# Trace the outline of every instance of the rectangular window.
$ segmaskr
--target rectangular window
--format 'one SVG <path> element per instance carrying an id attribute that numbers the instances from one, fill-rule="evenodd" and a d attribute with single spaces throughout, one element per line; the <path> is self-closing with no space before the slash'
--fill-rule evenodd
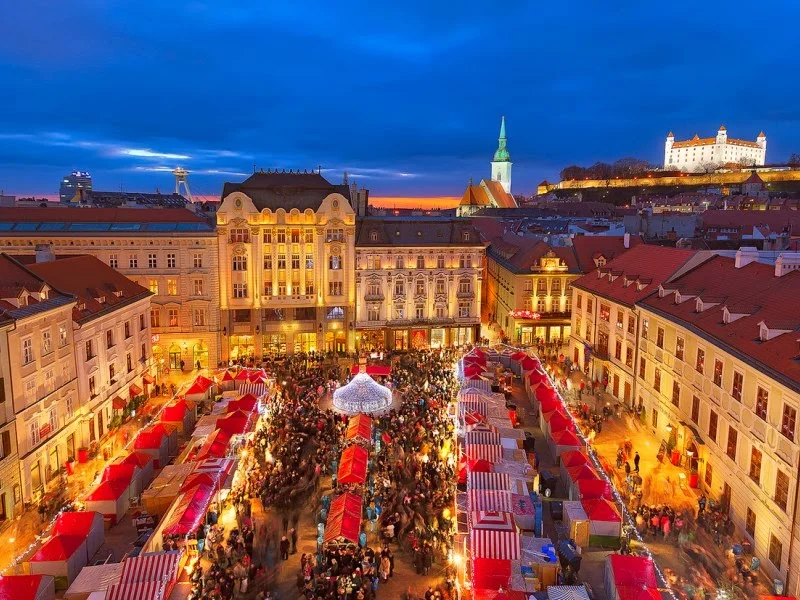
<path id="1" fill-rule="evenodd" d="M 704 369 L 705 351 L 698 348 L 696 358 L 696 371 L 702 374 L 704 373 Z"/>
<path id="2" fill-rule="evenodd" d="M 285 270 L 287 261 L 286 260 L 286 254 L 278 254 L 277 261 L 277 268 L 280 270 Z"/>
<path id="3" fill-rule="evenodd" d="M 29 430 L 31 442 L 31 447 L 36 446 L 40 442 L 39 427 L 38 422 L 35 421 L 30 423 Z M 38 461 L 36 465 L 38 468 Z"/>
<path id="4" fill-rule="evenodd" d="M 311 254 L 305 254 L 305 265 L 307 270 L 314 269 L 314 256 Z M 375 268 L 378 269 L 380 268 L 380 263 L 378 258 L 376 256 L 375 261 Z"/>
<path id="5" fill-rule="evenodd" d="M 329 296 L 343 296 L 343 284 L 339 280 L 334 282 L 329 282 Z"/>
<path id="6" fill-rule="evenodd" d="M 630 345 L 626 347 L 625 358 L 625 363 L 628 368 L 632 368 L 633 364 L 633 349 Z"/>
<path id="7" fill-rule="evenodd" d="M 305 229 L 304 235 L 305 237 L 305 242 L 306 244 L 310 244 L 314 242 L 314 234 L 313 229 L 308 228 L 310 229 Z"/>
<path id="8" fill-rule="evenodd" d="M 380 319 L 379 314 L 379 309 L 374 307 L 368 309 L 368 320 L 371 321 L 377 321 Z"/>
<path id="9" fill-rule="evenodd" d="M 416 304 L 415 307 L 415 318 L 418 320 L 422 320 L 424 317 L 424 305 L 420 304 Z"/>
<path id="10" fill-rule="evenodd" d="M 278 284 L 278 291 L 277 295 L 282 297 L 287 295 L 286 294 L 286 285 L 285 281 L 279 281 Z"/>
<path id="11" fill-rule="evenodd" d="M 291 232 L 291 243 L 295 244 L 299 244 L 300 242 L 300 230 L 298 229 L 292 229 Z"/>
<path id="12" fill-rule="evenodd" d="M 126 321 L 124 324 L 124 338 L 127 339 L 131 337 L 131 334 L 130 321 Z"/>
<path id="13" fill-rule="evenodd" d="M 152 269 L 156 269 L 157 267 L 157 255 L 153 253 L 149 253 L 151 254 L 148 254 L 148 268 Z"/>
<path id="14" fill-rule="evenodd" d="M 95 376 L 90 376 L 88 379 L 88 387 L 90 394 L 91 397 L 95 397 L 97 395 L 96 390 Z"/>
<path id="15" fill-rule="evenodd" d="M 776 473 L 775 494 L 774 499 L 775 502 L 785 513 L 788 505 L 789 485 L 789 476 L 784 472 L 778 469 Z"/>
<path id="16" fill-rule="evenodd" d="M 193 279 L 193 291 L 194 295 L 199 296 L 203 295 L 204 291 L 203 280 L 201 279 Z"/>
<path id="17" fill-rule="evenodd" d="M 768 406 L 768 393 L 765 389 L 758 385 L 757 390 L 757 395 L 755 408 L 755 412 L 758 417 L 765 421 L 767 420 Z"/>
<path id="18" fill-rule="evenodd" d="M 129 352 L 127 353 L 126 354 L 126 364 L 127 372 L 129 373 L 133 371 L 133 364 L 132 357 L 130 352 Z"/>
<path id="19" fill-rule="evenodd" d="M 442 295 L 446 293 L 445 281 L 442 279 L 437 279 L 436 283 L 435 284 L 435 293 L 438 295 Z"/>
<path id="20" fill-rule="evenodd" d="M 615 359 L 617 360 L 621 360 L 622 350 L 622 343 L 620 340 L 616 340 L 615 345 Z"/>
<path id="21" fill-rule="evenodd" d="M 653 408 L 652 410 L 651 417 L 652 428 L 657 428 L 658 424 L 658 413 L 657 409 Z"/>
<path id="22" fill-rule="evenodd" d="M 50 353 L 52 349 L 52 343 L 51 332 L 49 329 L 42 332 L 42 336 L 41 345 L 42 355 L 46 355 Z"/>
<path id="23" fill-rule="evenodd" d="M 633 316 L 629 316 L 628 318 L 628 322 L 627 331 L 629 334 L 635 334 L 635 320 Z"/>
<path id="24" fill-rule="evenodd" d="M 745 531 L 752 539 L 755 535 L 756 515 L 754 511 L 748 507 L 746 514 Z"/>
<path id="25" fill-rule="evenodd" d="M 672 398 L 672 404 L 680 409 L 680 385 L 677 381 L 673 381 Z"/>
<path id="26" fill-rule="evenodd" d="M 444 306 L 437 306 L 435 311 L 436 317 L 437 319 L 441 319 L 446 318 L 446 310 Z"/>
<path id="27" fill-rule="evenodd" d="M 90 339 L 85 341 L 85 347 L 86 361 L 90 360 L 94 358 L 95 354 L 93 346 L 93 340 Z"/>
<path id="28" fill-rule="evenodd" d="M 202 253 L 194 253 L 193 256 L 193 268 L 197 269 L 203 267 L 203 258 Z"/>
<path id="29" fill-rule="evenodd" d="M 399 270 L 404 269 L 404 257 L 402 256 L 397 256 L 395 262 L 395 268 Z"/>
<path id="30" fill-rule="evenodd" d="M 295 270 L 299 270 L 300 268 L 300 255 L 298 254 L 292 254 L 291 257 L 291 269 Z"/>
<path id="31" fill-rule="evenodd" d="M 420 279 L 415 282 L 415 295 L 419 296 L 423 296 L 427 293 L 425 289 L 426 287 L 424 279 Z M 468 281 L 463 281 L 459 283 L 459 291 L 469 292 L 470 285 Z"/>
<path id="32" fill-rule="evenodd" d="M 32 338 L 27 338 L 22 341 L 22 353 L 23 365 L 30 364 L 34 359 L 32 344 Z"/>
<path id="33" fill-rule="evenodd" d="M 247 298 L 247 283 L 233 283 L 233 298 Z"/>
<path id="34" fill-rule="evenodd" d="M 112 268 L 117 269 L 118 267 L 118 258 L 117 254 L 110 254 L 109 259 L 109 266 Z"/>
<path id="35" fill-rule="evenodd" d="M 685 345 L 685 341 L 683 337 L 677 337 L 676 340 L 675 357 L 679 360 L 684 361 Z"/>
<path id="36" fill-rule="evenodd" d="M 269 271 L 271 271 L 273 267 L 272 255 L 265 255 L 264 258 L 263 266 L 264 270 Z"/>
<path id="37" fill-rule="evenodd" d="M 272 296 L 273 294 L 273 284 L 271 280 L 264 282 L 264 295 L 268 296 Z"/>
<path id="38" fill-rule="evenodd" d="M 168 327 L 178 327 L 178 308 L 168 308 Z"/>
<path id="39" fill-rule="evenodd" d="M 106 333 L 106 343 L 107 349 L 113 347 L 114 345 L 113 334 L 113 330 L 107 330 Z"/>
<path id="40" fill-rule="evenodd" d="M 600 303 L 599 306 L 599 318 L 601 321 L 608 322 L 610 321 L 610 306 L 605 304 Z"/>
<path id="41" fill-rule="evenodd" d="M 750 478 L 758 485 L 760 485 L 760 478 L 762 459 L 762 452 L 756 448 L 754 446 L 751 450 L 751 459 L 749 473 Z"/>
<path id="42" fill-rule="evenodd" d="M 176 268 L 176 254 L 172 253 L 168 253 L 167 256 L 167 268 L 173 269 Z"/>
<path id="43" fill-rule="evenodd" d="M 249 230 L 246 228 L 236 228 L 231 230 L 229 239 L 231 243 L 249 243 Z"/>
<path id="44" fill-rule="evenodd" d="M 196 326 L 204 326 L 207 324 L 206 313 L 206 309 L 195 309 L 193 312 L 193 324 Z"/>
<path id="45" fill-rule="evenodd" d="M 67 328 L 65 325 L 59 325 L 59 347 L 63 347 L 67 345 L 68 341 L 68 337 Z"/>
<path id="46" fill-rule="evenodd" d="M 587 312 L 590 316 L 593 312 L 593 300 L 591 297 L 587 297 L 587 304 L 586 302 L 587 308 Z"/>
<path id="47" fill-rule="evenodd" d="M 733 398 L 740 402 L 742 397 L 743 376 L 740 372 L 734 371 L 733 376 L 733 380 L 731 394 Z"/>
<path id="48" fill-rule="evenodd" d="M 344 241 L 344 229 L 331 229 L 327 231 L 326 237 L 326 241 L 331 242 L 337 241 L 340 242 Z"/>
<path id="49" fill-rule="evenodd" d="M 262 236 L 264 245 L 265 244 L 271 244 L 272 242 L 272 234 L 271 230 L 265 229 L 263 232 L 263 236 Z"/>
<path id="50" fill-rule="evenodd" d="M 656 392 L 660 392 L 661 378 L 661 372 L 660 368 L 656 367 L 654 370 L 654 379 L 653 386 Z"/>
<path id="51" fill-rule="evenodd" d="M 437 269 L 444 269 L 445 267 L 445 257 L 441 255 L 440 255 L 438 256 L 437 257 Z"/>
<path id="52" fill-rule="evenodd" d="M 244 255 L 235 255 L 232 260 L 232 271 L 247 271 L 247 257 Z"/>
<path id="53" fill-rule="evenodd" d="M 616 326 L 618 330 L 622 331 L 622 330 L 624 326 L 624 316 L 622 311 L 618 310 L 616 314 Z"/>
<path id="54" fill-rule="evenodd" d="M 404 320 L 405 318 L 405 310 L 403 306 L 401 305 L 396 305 L 394 308 L 394 313 L 395 317 L 394 318 L 398 320 Z"/>
<path id="55" fill-rule="evenodd" d="M 691 415 L 691 419 L 695 424 L 699 423 L 700 400 L 697 396 L 693 395 L 692 398 Z"/>
<path id="56" fill-rule="evenodd" d="M 704 479 L 706 486 L 711 487 L 713 483 L 713 468 L 710 462 L 706 462 L 705 472 Z"/>
<path id="57" fill-rule="evenodd" d="M 782 552 L 782 544 L 777 537 L 773 533 L 770 536 L 768 555 L 770 561 L 775 567 L 779 569 L 781 568 Z"/>
<path id="58" fill-rule="evenodd" d="M 134 269 L 134 268 L 138 268 L 138 259 L 137 255 L 133 254 L 129 256 L 129 268 Z"/>
<path id="59" fill-rule="evenodd" d="M 139 318 L 139 329 L 140 331 L 144 331 L 146 326 L 145 323 L 145 315 L 140 313 Z"/>
<path id="60" fill-rule="evenodd" d="M 36 389 L 36 382 L 35 378 L 31 378 L 25 382 L 24 387 L 24 393 L 25 401 L 29 404 L 35 402 L 37 398 Z"/>
<path id="61" fill-rule="evenodd" d="M 152 308 L 150 312 L 151 319 L 151 327 L 156 328 L 160 328 L 160 310 L 157 308 Z"/>
<path id="62" fill-rule="evenodd" d="M 658 326 L 657 331 L 657 337 L 656 344 L 658 348 L 662 348 L 663 350 L 664 342 L 664 337 L 665 333 L 663 328 Z"/>
<path id="63" fill-rule="evenodd" d="M 710 437 L 716 444 L 717 438 L 718 415 L 714 410 L 710 410 L 709 421 L 708 433 Z"/>
<path id="64" fill-rule="evenodd" d="M 645 318 L 642 319 L 642 324 L 641 337 L 644 339 L 648 339 L 649 327 L 649 319 Z"/>
<path id="65" fill-rule="evenodd" d="M 416 263 L 416 268 L 419 270 L 424 270 L 425 268 L 425 263 L 424 256 L 417 256 Z"/>
<path id="66" fill-rule="evenodd" d="M 713 379 L 714 384 L 720 387 L 722 386 L 723 370 L 723 363 L 720 359 L 715 359 Z"/>
<path id="67" fill-rule="evenodd" d="M 576 308 L 579 310 L 583 309 L 582 308 L 582 294 L 578 293 L 576 299 Z"/>
<path id="68" fill-rule="evenodd" d="M 470 316 L 471 307 L 471 303 L 465 302 L 459 302 L 459 318 L 466 318 Z"/>
<path id="69" fill-rule="evenodd" d="M 156 279 L 152 279 L 150 280 L 149 281 L 149 290 L 152 294 L 157 295 L 159 294 L 159 289 L 158 280 Z"/>
<path id="70" fill-rule="evenodd" d="M 644 357 L 640 357 L 639 374 L 640 379 L 645 379 L 646 369 L 646 360 Z"/>
<path id="71" fill-rule="evenodd" d="M 114 364 L 110 364 L 108 368 L 109 368 L 109 380 L 114 383 L 115 377 L 115 366 Z"/>
<path id="72" fill-rule="evenodd" d="M 783 406 L 781 430 L 781 434 L 788 439 L 793 442 L 795 438 L 795 430 L 797 413 L 796 409 L 785 403 Z"/>

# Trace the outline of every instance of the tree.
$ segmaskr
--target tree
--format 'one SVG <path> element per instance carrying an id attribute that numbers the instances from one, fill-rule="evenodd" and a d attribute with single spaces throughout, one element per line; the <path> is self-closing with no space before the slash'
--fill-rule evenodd
<path id="1" fill-rule="evenodd" d="M 628 178 L 645 174 L 650 168 L 649 163 L 645 160 L 639 159 L 632 157 L 626 157 L 615 161 L 613 165 L 614 175 L 619 177 Z"/>
<path id="2" fill-rule="evenodd" d="M 705 173 L 711 173 L 715 172 L 718 167 L 717 163 L 709 162 L 704 162 L 698 166 L 698 172 Z"/>
<path id="3" fill-rule="evenodd" d="M 586 169 L 582 167 L 576 165 L 573 165 L 563 168 L 560 173 L 560 177 L 561 181 L 566 181 L 574 179 L 582 179 L 586 176 L 585 173 Z"/>
<path id="4" fill-rule="evenodd" d="M 787 165 L 795 167 L 800 166 L 800 153 L 792 153 L 787 161 Z"/>

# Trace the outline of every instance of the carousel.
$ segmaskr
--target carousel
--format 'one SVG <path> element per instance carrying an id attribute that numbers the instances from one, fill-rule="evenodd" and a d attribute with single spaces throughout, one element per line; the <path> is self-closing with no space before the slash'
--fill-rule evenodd
<path id="1" fill-rule="evenodd" d="M 349 383 L 335 390 L 333 394 L 333 405 L 336 410 L 347 415 L 354 415 L 359 413 L 372 414 L 378 413 L 388 410 L 392 404 L 392 393 L 390 389 L 376 382 L 371 376 L 362 371 L 355 375 Z"/>

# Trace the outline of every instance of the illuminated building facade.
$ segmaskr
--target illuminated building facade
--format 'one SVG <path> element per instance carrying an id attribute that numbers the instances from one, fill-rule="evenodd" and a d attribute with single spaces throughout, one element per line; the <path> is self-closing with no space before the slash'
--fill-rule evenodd
<path id="1" fill-rule="evenodd" d="M 711 138 L 700 138 L 697 134 L 690 140 L 675 141 L 674 133 L 669 132 L 665 142 L 664 169 L 680 169 L 686 171 L 702 171 L 708 166 L 717 166 L 733 163 L 760 166 L 764 166 L 767 141 L 765 134 L 761 131 L 755 141 L 728 138 L 727 129 L 721 125 L 716 136 Z"/>
<path id="2" fill-rule="evenodd" d="M 219 360 L 219 280 L 217 236 L 212 223 L 188 209 L 164 208 L 0 208 L 0 248 L 12 255 L 31 254 L 36 246 L 49 246 L 56 256 L 90 254 L 152 292 L 150 316 L 153 361 L 158 370 L 186 368 L 215 366 Z"/>
<path id="3" fill-rule="evenodd" d="M 357 345 L 359 350 L 434 348 L 475 342 L 480 333 L 480 305 L 484 246 L 469 220 L 440 217 L 411 217 L 373 218 L 359 220 L 355 251 L 356 255 L 355 278 Z"/>
<path id="4" fill-rule="evenodd" d="M 239 184 L 226 183 L 217 216 L 221 294 L 220 303 L 224 360 L 318 351 L 348 352 L 354 350 L 355 262 L 355 213 L 350 204 L 366 193 L 348 185 L 333 185 L 317 173 L 282 173 L 261 171 Z"/>

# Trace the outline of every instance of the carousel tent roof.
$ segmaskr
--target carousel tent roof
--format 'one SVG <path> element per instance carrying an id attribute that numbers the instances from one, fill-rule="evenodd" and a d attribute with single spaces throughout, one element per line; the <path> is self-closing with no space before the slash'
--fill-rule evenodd
<path id="1" fill-rule="evenodd" d="M 359 413 L 374 413 L 388 409 L 392 403 L 392 393 L 388 388 L 375 382 L 367 373 L 357 373 L 349 383 L 334 391 L 333 398 L 333 404 L 337 410 L 351 415 Z"/>

